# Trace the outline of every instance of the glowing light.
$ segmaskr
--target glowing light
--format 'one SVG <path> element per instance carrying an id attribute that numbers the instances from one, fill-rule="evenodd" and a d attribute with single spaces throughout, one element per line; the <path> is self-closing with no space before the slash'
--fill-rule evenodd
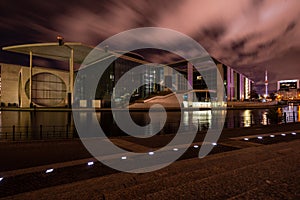
<path id="1" fill-rule="evenodd" d="M 244 138 L 245 141 L 248 141 L 250 139 L 248 138 Z"/>
<path id="2" fill-rule="evenodd" d="M 94 165 L 94 162 L 90 161 L 92 162 L 88 162 L 87 165 L 90 166 Z"/>
<path id="3" fill-rule="evenodd" d="M 173 148 L 173 151 L 178 151 L 180 149 L 177 148 Z"/>
<path id="4" fill-rule="evenodd" d="M 197 145 L 192 146 L 195 148 L 199 148 L 199 146 Z"/>
<path id="5" fill-rule="evenodd" d="M 274 138 L 276 136 L 274 135 L 270 135 L 270 137 Z"/>
<path id="6" fill-rule="evenodd" d="M 218 144 L 216 143 L 212 143 L 213 146 L 216 146 Z"/>
<path id="7" fill-rule="evenodd" d="M 293 135 L 294 135 L 298 134 L 295 132 L 290 133 Z"/>
<path id="8" fill-rule="evenodd" d="M 154 155 L 154 152 L 150 152 L 147 154 L 151 155 Z"/>
<path id="9" fill-rule="evenodd" d="M 45 173 L 50 173 L 54 171 L 54 169 L 52 167 L 51 169 L 47 169 Z"/>
<path id="10" fill-rule="evenodd" d="M 1 177 L 0 177 L 0 182 L 5 178 Z"/>
<path id="11" fill-rule="evenodd" d="M 285 136 L 287 135 L 283 133 L 280 135 Z"/>
<path id="12" fill-rule="evenodd" d="M 126 158 L 128 157 L 124 156 L 120 158 L 123 160 L 128 159 Z"/>
<path id="13" fill-rule="evenodd" d="M 256 137 L 259 139 L 263 139 L 263 137 L 261 136 Z"/>

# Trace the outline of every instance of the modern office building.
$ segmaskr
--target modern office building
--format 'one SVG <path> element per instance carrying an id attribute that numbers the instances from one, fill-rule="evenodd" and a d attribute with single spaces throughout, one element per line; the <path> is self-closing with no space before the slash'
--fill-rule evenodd
<path id="1" fill-rule="evenodd" d="M 277 93 L 279 98 L 284 100 L 293 99 L 300 99 L 300 94 L 299 79 L 295 79 L 291 80 L 283 80 L 277 81 Z"/>
<path id="2" fill-rule="evenodd" d="M 39 43 L 6 47 L 2 49 L 25 54 L 30 55 L 30 66 L 28 67 L 6 64 L 1 64 L 1 101 L 3 105 L 14 105 L 22 107 L 36 106 L 55 107 L 60 107 L 69 106 L 73 103 L 83 106 L 95 106 L 95 101 L 99 102 L 98 107 L 109 107 L 111 103 L 116 103 L 129 100 L 144 99 L 162 92 L 167 92 L 171 90 L 176 93 L 187 92 L 186 97 L 189 101 L 198 102 L 218 101 L 220 102 L 249 99 L 249 95 L 253 82 L 244 75 L 221 63 L 207 56 L 196 58 L 192 62 L 182 61 L 165 65 L 153 64 L 146 62 L 143 57 L 135 53 L 126 53 L 122 55 L 120 52 L 112 52 L 105 50 L 97 49 L 95 58 L 85 67 L 74 73 L 73 67 L 73 63 L 81 64 L 86 57 L 94 48 L 78 43 Z M 69 62 L 69 70 L 67 71 L 32 66 L 32 55 L 39 57 L 55 59 Z M 89 81 L 98 79 L 99 69 L 98 64 L 102 62 L 109 62 L 109 66 L 103 73 L 99 81 L 96 89 L 96 93 L 90 92 Z M 128 77 L 122 86 L 124 90 L 137 83 L 142 85 L 134 90 L 125 94 L 121 91 L 115 90 L 116 84 L 126 72 Z M 139 65 L 143 65 L 147 66 L 146 70 L 141 73 L 132 71 L 132 69 Z M 74 80 L 77 75 L 77 82 L 80 87 L 73 88 Z M 195 91 L 192 99 L 190 98 L 191 89 Z M 224 91 L 217 91 L 219 87 L 224 87 Z M 219 72 L 221 79 L 216 78 Z M 89 76 L 84 76 L 86 71 Z M 116 102 L 110 102 L 112 98 Z M 172 68 L 176 70 L 169 70 Z"/>
<path id="3" fill-rule="evenodd" d="M 193 88 L 198 91 L 196 95 L 199 101 L 205 101 L 207 98 L 207 90 L 216 90 L 217 86 L 224 86 L 226 101 L 233 101 L 237 100 L 242 101 L 246 99 L 250 99 L 250 92 L 253 86 L 253 81 L 243 74 L 225 65 L 214 59 L 213 60 L 217 67 L 217 70 L 213 68 L 208 68 L 206 69 L 201 67 L 199 71 L 194 69 L 190 76 L 192 76 L 192 80 Z M 188 72 L 188 68 L 194 67 L 189 65 L 186 61 L 182 61 L 174 64 L 169 65 L 182 73 L 187 77 Z M 206 82 L 213 79 L 213 83 L 211 88 L 207 88 Z M 215 78 L 217 73 L 219 73 L 222 79 L 222 82 L 220 82 Z M 224 94 L 219 94 L 220 99 L 223 95 Z M 201 71 L 204 74 L 200 74 Z M 185 87 L 181 87 L 185 89 Z"/>

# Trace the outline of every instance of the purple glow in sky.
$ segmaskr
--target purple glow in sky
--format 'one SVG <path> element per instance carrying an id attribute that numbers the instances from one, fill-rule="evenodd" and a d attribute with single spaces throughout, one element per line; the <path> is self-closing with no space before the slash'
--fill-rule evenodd
<path id="1" fill-rule="evenodd" d="M 66 41 L 73 41 L 96 45 L 111 35 L 133 28 L 151 26 L 170 28 L 181 32 L 195 39 L 216 59 L 252 77 L 258 87 L 264 83 L 264 70 L 268 70 L 270 89 L 274 91 L 276 81 L 282 79 L 300 79 L 300 73 L 299 67 L 300 59 L 300 0 L 228 0 L 224 1 L 214 0 L 177 0 L 173 1 L 165 0 L 146 0 L 142 1 L 128 0 L 116 0 L 106 1 L 102 0 L 86 1 L 55 0 L 51 1 L 41 1 L 29 0 L 25 1 L 11 0 L 1 0 L 0 5 L 0 32 L 1 36 L 0 47 L 18 44 L 55 41 L 56 35 L 62 35 Z M 0 51 L 0 62 L 18 63 L 25 56 Z M 153 54 L 151 61 L 163 61 L 161 57 Z M 37 60 L 35 64 L 46 64 L 46 61 Z M 171 61 L 167 56 L 165 62 Z"/>

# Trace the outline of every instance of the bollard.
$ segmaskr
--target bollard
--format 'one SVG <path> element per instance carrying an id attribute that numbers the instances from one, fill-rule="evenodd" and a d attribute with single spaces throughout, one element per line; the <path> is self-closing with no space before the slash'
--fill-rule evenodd
<path id="1" fill-rule="evenodd" d="M 40 125 L 40 139 L 42 139 L 42 125 Z"/>
<path id="2" fill-rule="evenodd" d="M 286 124 L 287 123 L 287 119 L 285 118 L 287 118 L 286 113 L 285 111 L 284 114 L 284 123 Z"/>
<path id="3" fill-rule="evenodd" d="M 236 128 L 235 125 L 236 124 L 235 115 L 233 118 L 233 128 Z"/>
<path id="4" fill-rule="evenodd" d="M 15 141 L 15 125 L 13 125 L 12 129 L 13 127 L 13 141 Z"/>
<path id="5" fill-rule="evenodd" d="M 26 137 L 28 140 L 28 126 L 26 126 Z"/>
<path id="6" fill-rule="evenodd" d="M 197 119 L 198 123 L 198 132 L 202 131 L 201 130 L 200 123 L 199 119 Z"/>
<path id="7" fill-rule="evenodd" d="M 66 126 L 66 137 L 68 140 L 68 136 L 69 128 L 68 123 Z"/>

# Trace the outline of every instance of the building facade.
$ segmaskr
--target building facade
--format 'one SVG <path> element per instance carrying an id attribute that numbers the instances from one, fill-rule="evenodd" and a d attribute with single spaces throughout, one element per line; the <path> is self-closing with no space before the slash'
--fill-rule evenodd
<path id="1" fill-rule="evenodd" d="M 67 89 L 69 86 L 69 75 L 66 71 L 40 67 L 33 67 L 32 72 L 32 90 L 30 94 L 29 90 L 29 86 L 30 82 L 29 80 L 30 74 L 29 67 L 17 65 L 10 64 L 0 63 L 0 77 L 1 75 L 0 84 L 1 106 L 29 107 L 35 106 L 42 107 L 64 107 L 67 103 Z M 32 105 L 30 105 L 30 97 L 32 101 Z"/>
<path id="2" fill-rule="evenodd" d="M 277 81 L 277 93 L 279 98 L 284 100 L 295 99 L 300 99 L 300 94 L 299 79 L 295 79 L 291 80 L 283 80 Z"/>

